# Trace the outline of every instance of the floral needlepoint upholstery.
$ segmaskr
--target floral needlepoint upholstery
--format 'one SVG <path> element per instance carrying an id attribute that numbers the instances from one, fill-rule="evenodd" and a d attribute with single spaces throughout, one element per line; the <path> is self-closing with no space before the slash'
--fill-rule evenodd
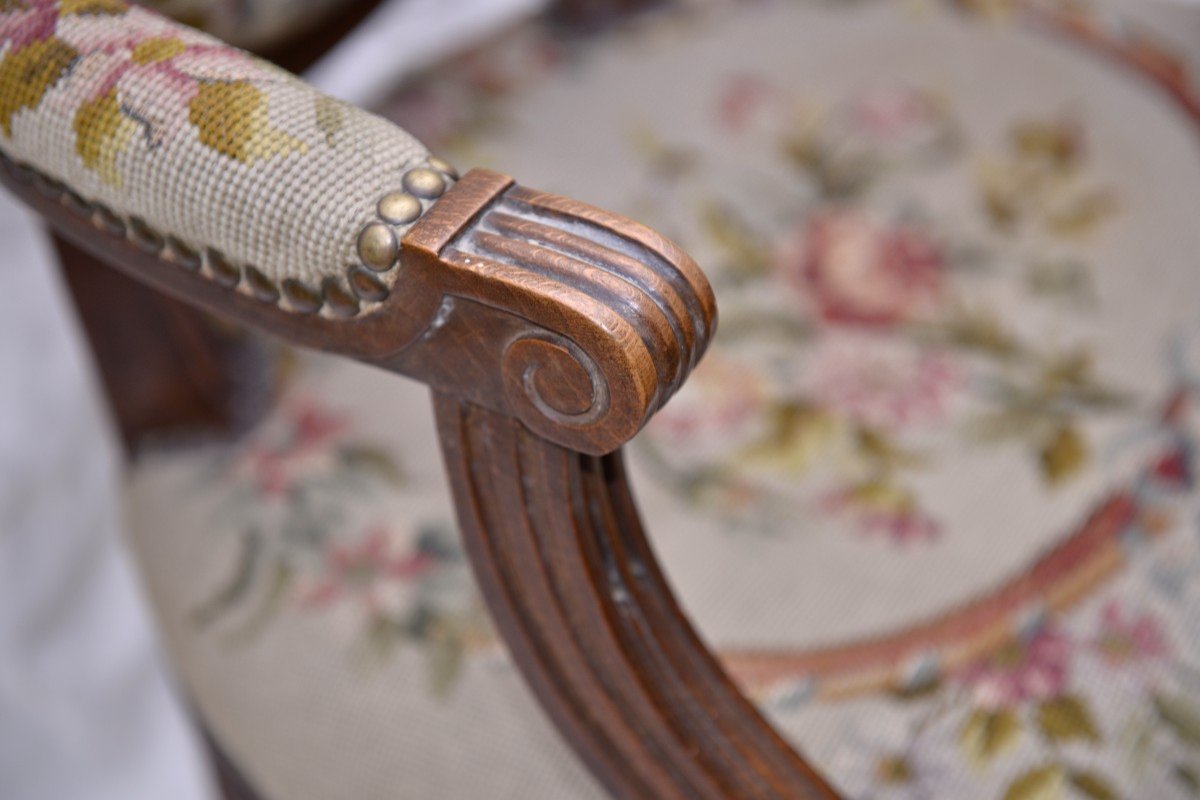
<path id="1" fill-rule="evenodd" d="M 1200 425 L 1200 225 L 1200 91 L 1170 54 L 1079 7 L 980 15 L 958 3 L 733 1 L 690 4 L 582 44 L 531 26 L 399 90 L 388 113 L 434 147 L 641 219 L 680 242 L 712 276 L 723 316 L 715 344 L 691 380 L 627 449 L 636 489 L 659 554 L 697 624 L 741 686 L 849 798 L 1190 798 L 1200 792 L 1200 502 L 1195 463 Z M 241 443 L 144 454 L 132 472 L 129 499 L 134 541 L 184 683 L 218 739 L 268 797 L 599 798 L 596 788 L 537 709 L 489 625 L 459 547 L 423 388 L 331 357 L 297 356 L 295 373 L 274 413 Z"/>
<path id="2" fill-rule="evenodd" d="M 394 124 L 321 94 L 272 65 L 147 10 L 116 0 L 14 0 L 0 6 L 0 153 L 64 186 L 86 203 L 97 204 L 126 225 L 170 242 L 175 255 L 204 253 L 239 270 L 256 270 L 261 285 L 297 281 L 315 291 L 328 279 L 338 280 L 357 259 L 357 234 L 376 218 L 376 204 L 386 193 L 400 191 L 405 170 L 423 164 L 428 154 L 423 146 Z"/>

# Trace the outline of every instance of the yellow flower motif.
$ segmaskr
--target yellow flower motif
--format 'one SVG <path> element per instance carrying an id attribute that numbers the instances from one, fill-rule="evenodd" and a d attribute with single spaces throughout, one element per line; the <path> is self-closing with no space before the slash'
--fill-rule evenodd
<path id="1" fill-rule="evenodd" d="M 987 767 L 1002 753 L 1008 751 L 1016 745 L 1022 732 L 1019 718 L 1013 710 L 1005 709 L 992 711 L 977 708 L 971 714 L 959 734 L 959 741 L 972 765 L 980 769 Z"/>
<path id="2" fill-rule="evenodd" d="M 122 112 L 115 87 L 102 95 L 83 104 L 76 113 L 72 123 L 76 138 L 76 151 L 85 166 L 96 171 L 104 182 L 119 187 L 123 183 L 116 164 L 118 155 L 125 150 L 137 130 L 137 125 Z"/>
<path id="3" fill-rule="evenodd" d="M 40 104 L 44 96 L 65 74 L 80 54 L 67 43 L 55 37 L 32 42 L 26 46 L 8 53 L 0 63 L 0 128 L 6 136 L 12 136 L 12 118 L 24 109 L 34 109 Z"/>
<path id="4" fill-rule="evenodd" d="M 912 782 L 914 775 L 912 767 L 907 758 L 902 755 L 882 757 L 876 765 L 875 773 L 878 780 L 885 785 L 890 786 L 906 785 Z"/>
<path id="5" fill-rule="evenodd" d="M 59 7 L 60 17 L 76 14 L 93 14 L 124 15 L 129 9 L 129 5 L 121 0 L 61 0 Z"/>
<path id="6" fill-rule="evenodd" d="M 238 80 L 226 82 L 205 81 L 200 83 L 198 93 L 189 103 L 189 121 L 196 126 L 201 143 L 221 153 L 244 163 L 250 163 L 283 155 L 293 151 L 306 152 L 306 144 L 272 127 L 269 121 L 263 92 L 248 81 Z"/>
<path id="7" fill-rule="evenodd" d="M 139 43 L 131 52 L 131 59 L 135 64 L 143 65 L 167 61 L 185 52 L 186 46 L 182 41 L 174 37 L 156 37 Z"/>

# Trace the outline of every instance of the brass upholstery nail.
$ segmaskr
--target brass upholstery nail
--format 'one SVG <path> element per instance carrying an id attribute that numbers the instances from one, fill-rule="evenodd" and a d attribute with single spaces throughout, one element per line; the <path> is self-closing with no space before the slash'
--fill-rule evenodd
<path id="1" fill-rule="evenodd" d="M 459 179 L 459 173 L 455 167 L 445 160 L 435 156 L 430 156 L 427 161 L 431 167 L 455 180 Z"/>
<path id="2" fill-rule="evenodd" d="M 166 244 L 164 238 L 150 227 L 144 220 L 133 216 L 129 222 L 127 229 L 128 238 L 140 249 L 148 253 L 158 254 Z"/>
<path id="3" fill-rule="evenodd" d="M 248 266 L 244 271 L 246 282 L 254 297 L 262 301 L 273 303 L 279 300 L 280 294 L 279 290 L 276 286 L 266 275 L 256 268 Z"/>
<path id="4" fill-rule="evenodd" d="M 201 266 L 202 260 L 200 253 L 195 249 L 187 245 L 175 237 L 167 237 L 166 241 L 168 246 L 171 259 L 186 269 L 193 271 L 197 269 Z"/>
<path id="5" fill-rule="evenodd" d="M 207 253 L 207 261 L 214 280 L 219 284 L 228 288 L 233 288 L 238 284 L 241 278 L 241 270 L 235 265 L 229 262 L 227 258 L 218 251 L 210 249 Z"/>
<path id="6" fill-rule="evenodd" d="M 351 317 L 359 312 L 359 300 L 342 286 L 337 278 L 329 277 L 323 282 L 322 293 L 326 306 L 336 315 L 342 317 Z"/>
<path id="7" fill-rule="evenodd" d="M 74 213 L 86 217 L 90 217 L 94 211 L 94 206 L 85 200 L 75 192 L 71 190 L 67 190 L 63 196 L 63 202 L 66 207 Z"/>
<path id="8" fill-rule="evenodd" d="M 348 272 L 348 280 L 351 288 L 358 297 L 365 301 L 376 302 L 386 299 L 389 293 L 388 288 L 372 274 L 361 267 L 354 266 Z"/>
<path id="9" fill-rule="evenodd" d="M 19 182 L 25 184 L 31 183 L 34 179 L 35 173 L 31 168 L 5 157 L 4 163 L 11 175 Z"/>
<path id="10" fill-rule="evenodd" d="M 399 250 L 399 244 L 394 232 L 387 225 L 377 222 L 366 224 L 360 232 L 357 243 L 358 253 L 364 264 L 375 271 L 384 271 L 391 268 L 395 264 Z"/>
<path id="11" fill-rule="evenodd" d="M 65 185 L 58 181 L 40 173 L 34 173 L 34 186 L 40 193 L 47 197 L 54 199 L 58 199 L 66 190 Z"/>
<path id="12" fill-rule="evenodd" d="M 298 280 L 292 279 L 283 280 L 282 287 L 283 294 L 292 309 L 300 313 L 313 313 L 320 309 L 323 299 L 313 290 Z"/>
<path id="13" fill-rule="evenodd" d="M 114 235 L 121 236 L 125 236 L 125 225 L 124 221 L 108 208 L 104 206 L 97 206 L 94 221 L 97 226 L 109 233 Z"/>
<path id="14" fill-rule="evenodd" d="M 383 197 L 376 206 L 379 216 L 385 221 L 392 224 L 406 224 L 412 222 L 418 218 L 422 212 L 421 202 L 410 194 L 399 192 L 393 192 Z"/>
<path id="15" fill-rule="evenodd" d="M 438 172 L 427 168 L 415 168 L 406 173 L 402 181 L 405 189 L 410 193 L 425 199 L 433 199 L 442 195 L 446 189 L 446 181 Z"/>

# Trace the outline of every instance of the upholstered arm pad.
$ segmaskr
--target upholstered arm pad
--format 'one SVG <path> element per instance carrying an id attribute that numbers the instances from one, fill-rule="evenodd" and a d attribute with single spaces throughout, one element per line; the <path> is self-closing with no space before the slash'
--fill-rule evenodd
<path id="1" fill-rule="evenodd" d="M 182 299 L 304 345 L 349 355 L 426 382 L 442 393 L 515 417 L 539 435 L 581 452 L 607 454 L 629 439 L 683 382 L 712 337 L 717 314 L 711 289 L 695 263 L 673 243 L 635 222 L 574 201 L 529 189 L 498 173 L 478 169 L 461 176 L 392 124 L 320 94 L 295 78 L 214 39 L 115 0 L 0 0 L 0 180 L 66 235 L 102 259 Z"/>
<path id="2" fill-rule="evenodd" d="M 168 259 L 276 303 L 285 310 L 312 312 L 326 294 L 346 298 L 354 274 L 367 274 L 372 292 L 391 288 L 396 279 L 399 238 L 453 181 L 451 168 L 430 155 L 412 136 L 385 120 L 321 94 L 293 76 L 209 36 L 119 0 L 15 0 L 0 5 L 0 152 L 45 180 L 56 182 L 114 226 L 125 226 L 131 237 Z"/>

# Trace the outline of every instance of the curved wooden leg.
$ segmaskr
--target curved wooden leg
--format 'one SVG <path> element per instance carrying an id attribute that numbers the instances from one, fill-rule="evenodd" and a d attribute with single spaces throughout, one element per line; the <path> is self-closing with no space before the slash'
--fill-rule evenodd
<path id="1" fill-rule="evenodd" d="M 444 395 L 435 395 L 439 431 L 466 546 L 490 610 L 514 657 L 550 716 L 591 770 L 614 795 L 624 798 L 836 798 L 828 784 L 786 744 L 730 681 L 690 625 L 671 594 L 643 532 L 618 453 L 601 457 L 587 456 L 539 438 L 515 420 Z"/>

